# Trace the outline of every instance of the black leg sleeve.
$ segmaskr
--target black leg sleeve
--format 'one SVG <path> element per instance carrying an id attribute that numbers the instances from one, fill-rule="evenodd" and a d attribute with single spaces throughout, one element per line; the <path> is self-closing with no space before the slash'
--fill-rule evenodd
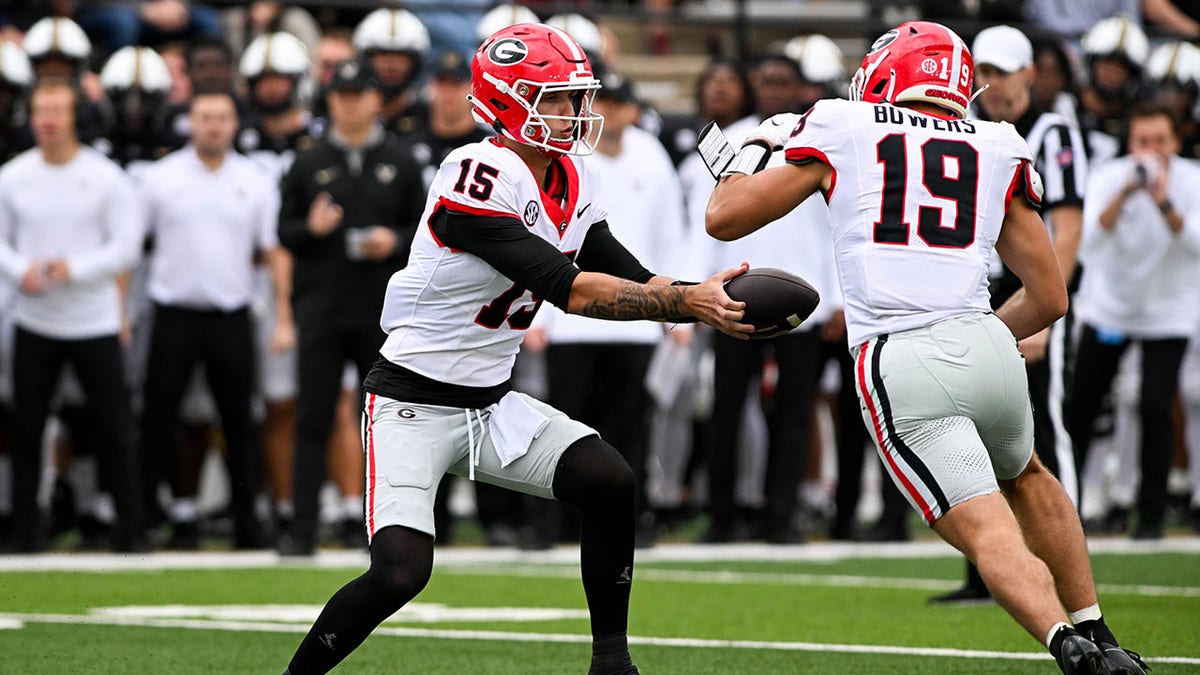
<path id="1" fill-rule="evenodd" d="M 391 526 L 378 531 L 372 540 L 370 568 L 362 575 L 345 585 L 331 597 L 289 663 L 288 672 L 292 675 L 310 675 L 327 673 L 359 646 L 378 625 L 415 597 L 427 584 L 432 571 L 433 557 L 433 540 L 429 535 L 398 526 Z"/>
<path id="2" fill-rule="evenodd" d="M 634 476 L 630 467 L 615 449 L 596 436 L 590 436 L 577 441 L 567 448 L 558 463 L 553 484 L 553 493 L 558 500 L 578 508 L 581 518 L 581 574 L 589 608 L 593 637 L 626 632 L 633 567 L 634 537 Z"/>

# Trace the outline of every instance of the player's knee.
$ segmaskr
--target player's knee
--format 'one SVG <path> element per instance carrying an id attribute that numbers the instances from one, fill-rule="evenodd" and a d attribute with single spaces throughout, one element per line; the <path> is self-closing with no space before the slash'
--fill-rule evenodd
<path id="1" fill-rule="evenodd" d="M 611 446 L 597 436 L 590 436 L 574 442 L 564 453 L 557 467 L 553 487 L 555 497 L 561 501 L 583 507 L 599 504 L 609 505 L 627 503 L 632 504 L 636 482 L 633 470 L 621 455 Z"/>
<path id="2" fill-rule="evenodd" d="M 371 548 L 371 564 L 365 576 L 370 580 L 374 591 L 382 597 L 391 599 L 397 608 L 415 597 L 427 584 L 432 573 L 433 551 L 432 537 L 427 534 L 406 528 L 393 526 L 382 529 L 373 538 Z"/>
<path id="3" fill-rule="evenodd" d="M 431 567 L 422 565 L 413 560 L 402 563 L 384 564 L 373 563 L 367 573 L 372 582 L 372 587 L 381 597 L 390 599 L 398 607 L 406 603 L 420 593 L 428 583 L 431 575 Z"/>

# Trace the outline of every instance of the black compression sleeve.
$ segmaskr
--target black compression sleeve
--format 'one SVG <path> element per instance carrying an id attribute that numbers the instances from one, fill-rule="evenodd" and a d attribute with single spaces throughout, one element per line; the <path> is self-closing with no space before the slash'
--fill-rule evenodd
<path id="1" fill-rule="evenodd" d="M 646 270 L 642 265 L 613 235 L 606 221 L 599 221 L 590 227 L 576 260 L 580 269 L 587 271 L 601 272 L 639 283 L 646 283 L 656 275 Z"/>
<path id="2" fill-rule="evenodd" d="M 477 256 L 507 277 L 536 296 L 566 311 L 573 282 L 580 271 L 569 258 L 549 243 L 533 234 L 517 218 L 487 217 L 455 213 L 442 209 L 433 215 L 431 224 L 433 232 L 442 244 Z"/>

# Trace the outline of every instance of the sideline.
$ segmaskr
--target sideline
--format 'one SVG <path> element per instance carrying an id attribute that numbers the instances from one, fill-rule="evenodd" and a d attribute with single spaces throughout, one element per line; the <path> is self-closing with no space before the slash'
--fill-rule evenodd
<path id="1" fill-rule="evenodd" d="M 0 556 L 0 571 L 85 571 L 90 572 L 183 569 L 226 569 L 283 567 L 362 568 L 368 564 L 366 552 L 343 550 L 322 550 L 310 558 L 282 558 L 272 551 L 232 552 L 160 552 L 147 554 L 57 553 Z M 637 562 L 796 561 L 826 562 L 857 558 L 920 558 L 959 557 L 958 553 L 939 539 L 915 542 L 883 543 L 811 543 L 799 545 L 735 544 L 712 545 L 694 544 L 665 544 L 635 552 Z M 579 546 L 564 546 L 545 551 L 528 552 L 510 548 L 457 548 L 435 549 L 435 565 L 544 564 L 579 564 Z M 1125 538 L 1095 538 L 1088 541 L 1089 552 L 1111 554 L 1200 553 L 1200 536 L 1185 536 L 1153 541 L 1135 541 Z"/>

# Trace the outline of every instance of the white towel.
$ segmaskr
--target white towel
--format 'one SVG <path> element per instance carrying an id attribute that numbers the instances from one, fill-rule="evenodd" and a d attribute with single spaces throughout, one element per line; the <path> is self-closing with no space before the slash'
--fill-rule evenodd
<path id="1" fill-rule="evenodd" d="M 506 467 L 514 461 L 525 455 L 533 441 L 543 432 L 550 419 L 528 403 L 523 395 L 510 391 L 495 406 L 488 422 L 490 435 L 502 467 Z"/>

